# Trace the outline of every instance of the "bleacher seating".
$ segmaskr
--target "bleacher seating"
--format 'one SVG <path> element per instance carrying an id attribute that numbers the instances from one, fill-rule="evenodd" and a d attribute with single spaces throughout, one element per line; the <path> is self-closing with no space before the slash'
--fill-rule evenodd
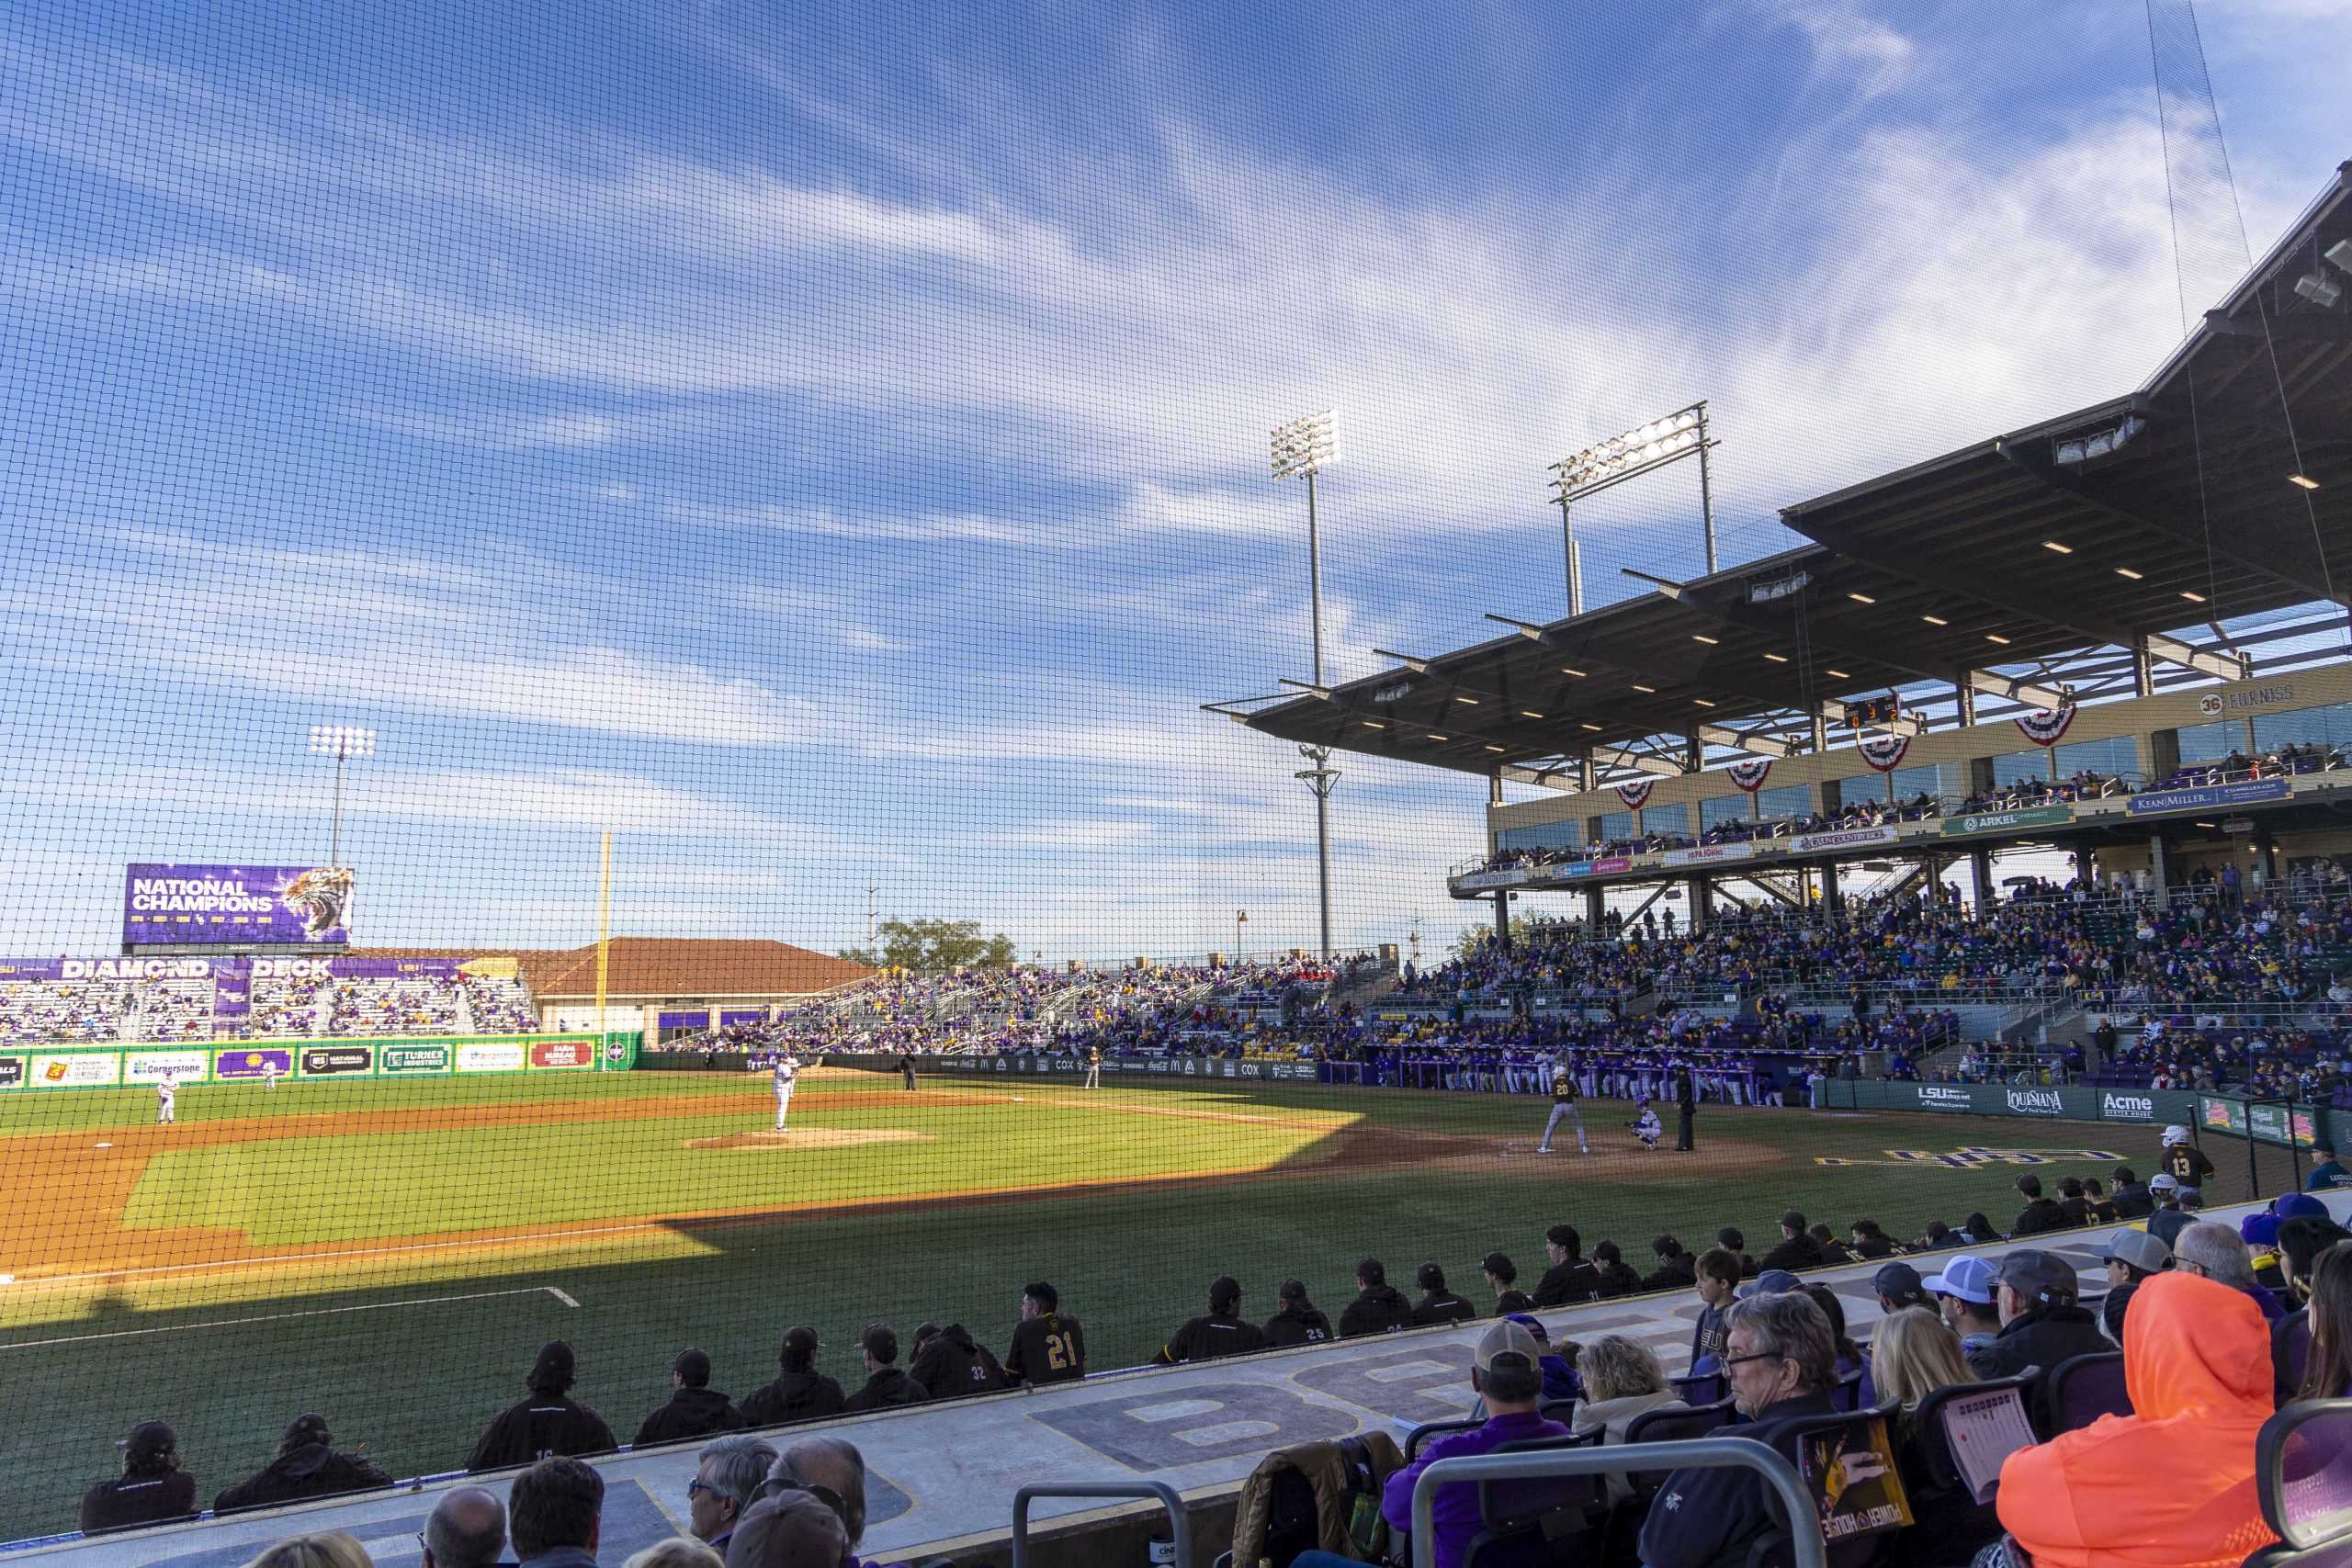
<path id="1" fill-rule="evenodd" d="M 0 1039 L 12 1043 L 101 1043 L 121 1040 L 136 998 L 135 982 L 114 979 L 42 980 L 0 980 Z"/>

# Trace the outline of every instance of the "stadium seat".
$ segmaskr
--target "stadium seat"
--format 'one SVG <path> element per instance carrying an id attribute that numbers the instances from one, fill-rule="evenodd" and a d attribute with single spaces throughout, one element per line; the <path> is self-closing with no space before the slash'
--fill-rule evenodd
<path id="1" fill-rule="evenodd" d="M 1736 1418 L 1736 1402 L 1728 1398 L 1692 1409 L 1652 1411 L 1635 1417 L 1626 1427 L 1625 1445 L 1693 1440 L 1731 1425 Z M 1634 1471 L 1625 1472 L 1631 1496 L 1617 1506 L 1608 1525 L 1602 1562 L 1620 1562 L 1635 1561 L 1639 1533 L 1651 1504 L 1670 1472 L 1665 1470 Z"/>
<path id="2" fill-rule="evenodd" d="M 2352 1399 L 2292 1402 L 2267 1420 L 2257 1439 L 2256 1485 L 2264 1519 L 2281 1541 L 2246 1559 L 2246 1568 L 2340 1568 L 2352 1563 Z"/>
<path id="3" fill-rule="evenodd" d="M 1464 1568 L 1511 1568 L 1559 1561 L 1579 1561 L 1596 1548 L 1610 1508 L 1606 1473 L 1477 1483 L 1477 1494 L 1481 1529 L 1469 1545 Z M 1603 1435 L 1598 1430 L 1587 1435 L 1506 1443 L 1492 1452 L 1521 1453 L 1602 1447 Z"/>
<path id="4" fill-rule="evenodd" d="M 2074 1357 L 2049 1371 L 2042 1395 L 2042 1434 L 2045 1438 L 2088 1426 L 2104 1415 L 2130 1416 L 2132 1412 L 2126 1385 L 2123 1352 L 2117 1351 Z"/>
<path id="5" fill-rule="evenodd" d="M 1538 1413 L 1541 1417 L 1572 1427 L 1574 1423 L 1574 1413 L 1580 1401 L 1573 1397 L 1539 1403 Z"/>
<path id="6" fill-rule="evenodd" d="M 1897 1450 L 1916 1521 L 1909 1550 L 1912 1568 L 1963 1568 L 1981 1547 L 2000 1537 L 2000 1526 L 1993 1506 L 2000 1464 L 2009 1454 L 2034 1443 L 2028 1402 L 2035 1378 L 2028 1373 L 1987 1382 L 1949 1385 L 1924 1397 L 1906 1424 L 1907 1438 Z"/>
<path id="7" fill-rule="evenodd" d="M 1669 1380 L 1679 1397 L 1693 1409 L 1713 1404 L 1724 1398 L 1728 1392 L 1720 1374 L 1678 1376 Z"/>
<path id="8" fill-rule="evenodd" d="M 1413 1428 L 1408 1435 L 1405 1447 L 1405 1456 L 1408 1462 L 1417 1457 L 1419 1450 L 1427 1441 L 1453 1433 L 1476 1430 L 1487 1424 L 1484 1417 L 1471 1417 L 1460 1419 L 1427 1423 Z"/>
<path id="9" fill-rule="evenodd" d="M 1841 1377 L 1832 1393 L 1832 1401 L 1835 1407 L 1843 1412 L 1852 1412 L 1859 1407 L 1861 1387 L 1865 1374 L 1863 1371 L 1859 1369 L 1853 1372 Z"/>

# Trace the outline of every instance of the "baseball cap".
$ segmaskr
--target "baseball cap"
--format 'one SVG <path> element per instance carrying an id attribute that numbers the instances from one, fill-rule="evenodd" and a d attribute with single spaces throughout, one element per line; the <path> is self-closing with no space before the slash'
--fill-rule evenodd
<path id="1" fill-rule="evenodd" d="M 2149 1273 L 2162 1271 L 2172 1258 L 2171 1249 L 2163 1240 L 2143 1231 L 2125 1230 L 2116 1234 L 2097 1254 L 2102 1259 L 2118 1260 Z"/>
<path id="2" fill-rule="evenodd" d="M 570 1386 L 576 1375 L 573 1351 L 567 1342 L 559 1340 L 547 1343 L 537 1354 L 528 1382 L 530 1388 L 545 1390 L 561 1390 Z"/>
<path id="3" fill-rule="evenodd" d="M 2239 1230 L 2240 1236 L 2250 1247 L 2266 1248 L 2275 1247 L 2280 1221 L 2277 1215 L 2269 1213 L 2256 1213 L 2245 1216 L 2241 1221 Z"/>
<path id="4" fill-rule="evenodd" d="M 1232 1276 L 1225 1275 L 1217 1278 L 1211 1282 L 1208 1292 L 1208 1300 L 1213 1309 L 1237 1305 L 1242 1298 L 1243 1292 L 1239 1281 Z"/>
<path id="5" fill-rule="evenodd" d="M 1990 1263 L 1970 1255 L 1959 1254 L 1949 1259 L 1939 1273 L 1924 1280 L 1924 1288 L 1931 1293 L 1949 1296 L 1980 1305 L 1991 1305 L 1995 1298 L 1994 1287 L 1998 1278 Z"/>
<path id="6" fill-rule="evenodd" d="M 1507 1255 L 1498 1251 L 1487 1254 L 1482 1261 L 1482 1270 L 1506 1280 L 1514 1280 L 1516 1274 L 1515 1264 Z"/>
<path id="7" fill-rule="evenodd" d="M 895 1362 L 899 1352 L 898 1337 L 894 1330 L 886 1325 L 877 1323 L 867 1325 L 860 1340 L 863 1349 L 876 1361 L 888 1364 Z"/>
<path id="8" fill-rule="evenodd" d="M 125 1458 L 131 1462 L 141 1462 L 152 1460 L 176 1448 L 176 1436 L 174 1428 L 167 1423 L 153 1421 L 140 1424 L 131 1428 L 124 1443 Z"/>
<path id="9" fill-rule="evenodd" d="M 689 1388 L 707 1388 L 711 1372 L 711 1362 L 708 1354 L 698 1348 L 689 1348 L 679 1353 L 673 1359 L 673 1370 Z"/>
<path id="10" fill-rule="evenodd" d="M 1924 1281 L 1917 1270 L 1907 1263 L 1893 1262 L 1883 1266 L 1873 1277 L 1873 1286 L 1878 1294 L 1891 1300 L 1900 1300 L 1906 1296 L 1924 1293 Z"/>
<path id="11" fill-rule="evenodd" d="M 295 1419 L 285 1430 L 282 1441 L 288 1443 L 313 1443 L 324 1446 L 332 1445 L 332 1436 L 323 1416 L 315 1413 L 305 1413 Z"/>
<path id="12" fill-rule="evenodd" d="M 2151 1179 L 2148 1185 L 2152 1191 L 2172 1192 L 2178 1190 L 2179 1185 L 2177 1179 L 2168 1174 L 2159 1174 Z"/>
<path id="13" fill-rule="evenodd" d="M 2046 1305 L 2073 1301 L 2079 1293 L 2078 1277 L 2073 1266 L 2054 1254 L 2038 1249 L 2019 1249 L 2006 1255 L 2001 1261 L 1998 1279 L 2003 1285 L 2029 1300 Z"/>
<path id="14" fill-rule="evenodd" d="M 2272 1204 L 2272 1213 L 2282 1221 L 2292 1218 L 2305 1216 L 2318 1218 L 2330 1217 L 2324 1202 L 2315 1196 L 2306 1193 L 2290 1193 L 2278 1198 Z"/>
<path id="15" fill-rule="evenodd" d="M 1758 1296 L 1788 1293 L 1800 1289 L 1802 1282 L 1794 1273 L 1781 1269 L 1770 1269 L 1761 1271 L 1757 1278 L 1739 1286 L 1736 1293 L 1736 1299 L 1746 1300 Z"/>
<path id="16" fill-rule="evenodd" d="M 1522 1321 L 1520 1314 L 1491 1324 L 1476 1343 L 1473 1357 L 1474 1366 L 1482 1371 L 1491 1371 L 1496 1356 L 1515 1353 L 1525 1357 L 1530 1370 L 1536 1366 L 1543 1353 L 1542 1345 Z"/>
<path id="17" fill-rule="evenodd" d="M 1548 1331 L 1539 1319 L 1531 1314 L 1512 1313 L 1500 1321 L 1515 1324 L 1525 1329 L 1540 1346 L 1548 1346 Z"/>
<path id="18" fill-rule="evenodd" d="M 2171 1124 L 2165 1129 L 2162 1137 L 2162 1143 L 2165 1147 L 2190 1142 L 2190 1131 L 2187 1126 L 2180 1124 Z"/>

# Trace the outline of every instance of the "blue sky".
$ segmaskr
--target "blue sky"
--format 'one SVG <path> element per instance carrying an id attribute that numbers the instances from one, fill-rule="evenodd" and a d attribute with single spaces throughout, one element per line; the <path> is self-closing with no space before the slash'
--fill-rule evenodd
<path id="1" fill-rule="evenodd" d="M 1731 558 L 1778 548 L 1777 506 L 2137 384 L 2181 330 L 2144 16 L 2136 5 L 1170 8 L 571 6 L 527 10 L 393 4 L 246 6 L 199 28 L 183 7 L 25 4 L 0 9 L 0 841 L 12 866 L 0 950 L 96 953 L 111 946 L 125 860 L 301 862 L 324 854 L 329 773 L 303 747 L 313 722 L 375 726 L 382 752 L 355 772 L 345 829 L 363 942 L 562 943 L 593 936 L 596 830 L 617 833 L 616 928 L 640 933 L 771 935 L 830 950 L 863 938 L 869 885 L 884 914 L 976 916 L 1049 957 L 1203 952 L 1248 908 L 1251 947 L 1312 940 L 1312 822 L 1289 751 L 1195 710 L 1306 673 L 1302 497 L 1264 479 L 1269 426 L 1335 404 L 1345 456 L 1326 479 L 1328 636 L 1340 674 L 1482 637 L 1481 612 L 1556 615 L 1562 590 L 1542 466 L 1590 439 L 1705 396 L 1721 434 L 1717 500 Z M 2352 8 L 2318 0 L 2253 0 L 2203 18 L 2249 241 L 2265 247 L 2348 151 L 2332 88 L 2352 65 Z M 1478 847 L 1480 785 L 1351 758 L 1335 809 L 1342 942 L 1451 932 L 1442 871 Z M 1671 481 L 1622 489 L 1581 516 L 1594 592 L 1617 592 L 1619 564 L 1687 571 L 1697 551 L 1685 498 Z"/>

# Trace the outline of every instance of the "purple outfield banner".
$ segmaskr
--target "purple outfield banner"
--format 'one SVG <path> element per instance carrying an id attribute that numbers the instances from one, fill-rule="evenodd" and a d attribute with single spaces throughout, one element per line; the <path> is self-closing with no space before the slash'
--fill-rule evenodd
<path id="1" fill-rule="evenodd" d="M 175 944 L 266 945 L 340 945 L 347 943 L 354 881 L 348 867 L 254 866 L 243 867 L 205 864 L 133 863 L 127 866 L 123 936 L 126 947 Z"/>
<path id="2" fill-rule="evenodd" d="M 265 1046 L 221 1051 L 215 1055 L 215 1075 L 220 1078 L 261 1078 L 269 1076 L 273 1069 L 277 1076 L 291 1076 L 294 1065 L 292 1048 L 276 1048 Z"/>

